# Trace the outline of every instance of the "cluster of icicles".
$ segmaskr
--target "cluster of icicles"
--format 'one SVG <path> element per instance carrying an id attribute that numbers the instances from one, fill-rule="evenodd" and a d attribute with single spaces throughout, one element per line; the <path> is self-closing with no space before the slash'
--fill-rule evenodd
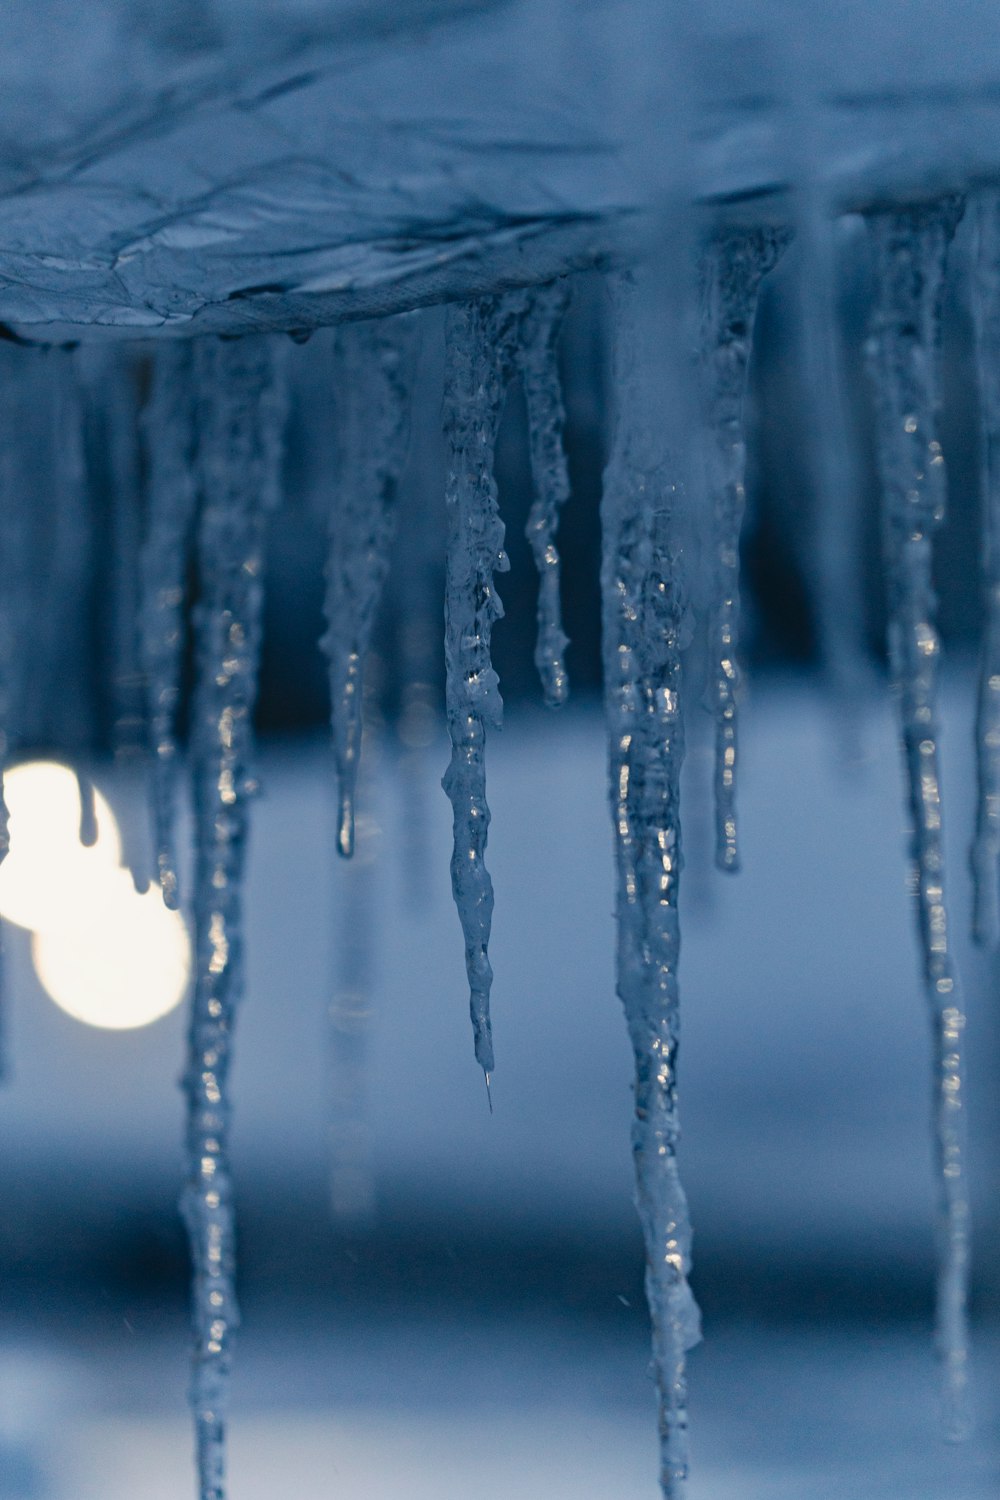
<path id="1" fill-rule="evenodd" d="M 604 671 L 617 886 L 617 984 L 636 1060 L 633 1147 L 659 1401 L 663 1495 L 677 1496 L 687 1471 L 685 1353 L 699 1337 L 699 1314 L 689 1287 L 691 1232 L 678 1166 L 677 1080 L 682 666 L 691 631 L 681 507 L 692 489 L 710 528 L 713 605 L 709 624 L 716 731 L 717 864 L 738 867 L 736 810 L 740 526 L 744 499 L 743 403 L 758 288 L 789 237 L 773 227 L 727 227 L 709 235 L 699 249 L 700 345 L 689 384 L 701 405 L 696 456 L 679 451 L 664 413 L 662 279 L 655 261 L 613 276 L 615 423 L 602 498 Z M 186 1072 L 188 1174 L 181 1202 L 193 1252 L 193 1394 L 201 1500 L 223 1500 L 226 1392 L 235 1324 L 229 1073 L 243 967 L 242 884 L 253 783 L 251 733 L 261 634 L 265 515 L 279 501 L 284 407 L 278 339 L 253 337 L 162 342 L 153 347 L 142 423 L 147 503 L 137 606 L 159 883 L 168 906 L 181 900 L 173 835 L 188 579 L 199 580 L 194 616 L 196 679 L 190 738 L 196 830 L 193 906 L 197 954 Z M 939 653 L 932 579 L 932 542 L 944 510 L 944 467 L 936 432 L 940 306 L 948 246 L 964 205 L 952 199 L 869 215 L 876 297 L 870 349 L 880 460 L 891 679 L 898 707 L 911 820 L 915 902 L 935 1045 L 935 1131 L 942 1224 L 937 1318 L 949 1431 L 959 1435 L 966 1421 L 968 1208 L 963 1146 L 962 1005 L 952 960 L 945 904 L 935 683 Z M 488 947 L 494 896 L 485 860 L 489 822 L 485 773 L 486 734 L 501 723 L 502 701 L 490 653 L 492 625 L 503 613 L 494 578 L 507 567 L 493 466 L 495 440 L 510 382 L 519 380 L 525 398 L 535 496 L 528 531 L 540 577 L 537 664 L 548 703 L 567 697 L 556 531 L 569 490 L 556 345 L 571 286 L 563 282 L 456 303 L 447 312 L 443 416 L 449 461 L 445 649 L 451 759 L 443 781 L 454 816 L 453 888 L 464 939 L 476 1057 L 489 1079 L 494 1064 Z M 413 387 L 418 321 L 408 315 L 339 330 L 338 481 L 331 492 L 326 607 L 334 750 L 340 791 L 339 852 L 352 854 L 366 654 L 386 579 Z M 997 939 L 1000 863 L 1000 200 L 979 202 L 976 313 L 984 448 L 986 629 L 979 714 L 980 813 L 973 849 L 978 937 Z M 833 359 L 822 309 L 810 357 L 821 376 Z M 5 650 L 1 688 L 6 702 L 18 653 Z"/>

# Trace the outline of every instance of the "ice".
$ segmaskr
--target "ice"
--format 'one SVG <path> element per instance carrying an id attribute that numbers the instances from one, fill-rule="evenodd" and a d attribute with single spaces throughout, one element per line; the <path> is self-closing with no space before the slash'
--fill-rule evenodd
<path id="1" fill-rule="evenodd" d="M 978 942 L 993 947 L 1000 936 L 1000 196 L 986 191 L 975 204 L 976 255 L 972 309 L 978 359 L 983 521 L 982 557 L 984 608 L 976 735 L 979 796 L 975 837 L 971 853 L 974 888 L 973 931 Z"/>
<path id="2" fill-rule="evenodd" d="M 677 1161 L 679 1133 L 676 1068 L 679 1034 L 678 964 L 680 941 L 678 890 L 681 862 L 679 802 L 683 741 L 681 709 L 681 651 L 690 636 L 677 555 L 677 455 L 665 451 L 657 405 L 659 386 L 649 297 L 629 278 L 618 282 L 615 369 L 617 423 L 602 502 L 605 695 L 609 737 L 610 800 L 614 826 L 617 879 L 617 990 L 624 1008 L 635 1061 L 635 1106 L 632 1130 L 637 1202 L 646 1248 L 646 1287 L 653 1328 L 654 1369 L 659 1393 L 662 1490 L 668 1500 L 678 1495 L 687 1471 L 686 1351 L 700 1339 L 700 1317 L 689 1286 L 691 1228 Z"/>
<path id="3" fill-rule="evenodd" d="M 96 808 L 96 794 L 93 779 L 80 769 L 77 773 L 80 806 L 79 837 L 80 843 L 85 847 L 92 847 L 97 841 L 98 834 Z"/>
<path id="4" fill-rule="evenodd" d="M 804 392 L 809 425 L 808 465 L 813 495 L 812 514 L 805 517 L 805 538 L 799 555 L 810 589 L 821 666 L 830 689 L 833 730 L 843 749 L 845 761 L 857 761 L 859 754 L 857 718 L 859 700 L 866 683 L 866 620 L 862 584 L 863 493 L 855 437 L 851 427 L 842 333 L 841 263 L 858 223 L 838 216 L 823 192 L 808 193 L 798 228 L 798 306 L 800 318 Z"/>
<path id="5" fill-rule="evenodd" d="M 192 741 L 196 842 L 194 909 L 196 964 L 184 1089 L 187 1100 L 187 1178 L 181 1202 L 192 1250 L 194 1345 L 191 1402 L 196 1431 L 200 1500 L 224 1500 L 225 1412 L 233 1332 L 239 1320 L 234 1288 L 234 1228 L 228 1140 L 230 1123 L 229 1076 L 233 1030 L 243 985 L 243 883 L 250 800 L 257 789 L 251 765 L 253 711 L 261 637 L 263 536 L 266 506 L 277 495 L 282 413 L 270 340 L 249 338 L 237 341 L 207 341 L 196 350 L 201 508 L 197 531 L 199 601 L 196 614 L 197 682 Z"/>
<path id="6" fill-rule="evenodd" d="M 330 1064 L 330 1206 L 334 1222 L 355 1230 L 370 1226 L 374 1216 L 375 1190 L 368 1116 L 369 1060 L 373 1003 L 377 982 L 376 963 L 378 923 L 377 868 L 379 829 L 372 812 L 362 807 L 355 822 L 355 849 L 350 863 L 341 866 L 336 917 L 336 980 L 329 1008 Z M 374 708 L 363 709 L 363 761 L 359 781 L 363 802 L 378 768 L 377 737 Z"/>
<path id="7" fill-rule="evenodd" d="M 741 673 L 739 659 L 739 545 L 745 502 L 746 445 L 743 413 L 754 318 L 761 279 L 774 264 L 787 242 L 787 233 L 766 228 L 724 229 L 713 235 L 703 253 L 701 263 L 702 370 L 708 435 L 707 470 L 708 499 L 713 508 L 713 612 L 710 624 L 712 665 L 714 674 L 716 863 L 721 870 L 736 871 L 739 867 L 736 812 L 738 736 L 737 720 Z"/>
<path id="8" fill-rule="evenodd" d="M 152 770 L 151 795 L 155 857 L 160 886 L 168 908 L 179 904 L 179 884 L 174 829 L 178 750 L 176 728 L 185 646 L 185 605 L 196 500 L 195 457 L 194 353 L 192 343 L 162 343 L 153 354 L 150 395 L 143 416 L 147 472 L 148 519 L 141 558 L 140 640 L 146 688 L 148 732 Z"/>
<path id="9" fill-rule="evenodd" d="M 348 326 L 338 331 L 334 401 L 339 437 L 338 471 L 331 493 L 325 613 L 328 627 L 323 643 L 329 665 L 332 725 L 340 804 L 337 845 L 341 856 L 350 857 L 354 847 L 355 793 L 361 747 L 365 659 L 388 571 L 396 524 L 397 487 L 406 455 L 410 396 L 417 326 L 411 317 Z"/>
<path id="10" fill-rule="evenodd" d="M 451 457 L 445 497 L 448 520 L 445 620 L 446 708 L 452 751 L 443 785 L 453 807 L 454 846 L 451 864 L 452 887 L 463 931 L 476 1058 L 489 1080 L 494 1064 L 490 1006 L 492 978 L 488 949 L 494 900 L 492 882 L 484 862 L 490 816 L 485 787 L 486 729 L 502 727 L 502 706 L 497 675 L 489 658 L 492 626 L 504 613 L 494 585 L 494 575 L 509 568 L 493 470 L 494 447 L 523 314 L 523 299 L 516 294 L 461 303 L 448 311 L 444 422 Z"/>
<path id="11" fill-rule="evenodd" d="M 961 199 L 948 200 L 875 214 L 870 219 L 875 281 L 875 303 L 869 355 L 875 398 L 887 589 L 890 674 L 899 717 L 911 827 L 912 876 L 925 983 L 934 1033 L 934 1120 L 941 1222 L 941 1244 L 937 1296 L 937 1337 L 944 1378 L 944 1418 L 948 1434 L 958 1438 L 967 1429 L 969 1210 L 965 1160 L 964 1015 L 958 978 L 952 958 L 946 901 L 938 741 L 937 669 L 940 652 L 932 571 L 934 534 L 944 518 L 946 491 L 944 460 L 937 434 L 941 303 L 948 247 L 962 211 Z"/>
<path id="12" fill-rule="evenodd" d="M 564 659 L 567 638 L 562 627 L 560 595 L 560 561 L 555 541 L 561 507 L 569 496 L 569 480 L 563 437 L 565 421 L 558 364 L 558 339 L 569 298 L 569 282 L 559 281 L 537 290 L 527 301 L 519 343 L 519 364 L 527 411 L 532 470 L 536 494 L 525 528 L 539 576 L 538 633 L 535 660 L 547 705 L 557 706 L 565 701 L 569 688 Z"/>

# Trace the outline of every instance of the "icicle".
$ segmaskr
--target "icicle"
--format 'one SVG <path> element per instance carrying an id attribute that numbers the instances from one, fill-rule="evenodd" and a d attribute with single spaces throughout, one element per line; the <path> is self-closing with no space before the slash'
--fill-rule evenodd
<path id="1" fill-rule="evenodd" d="M 338 404 L 341 445 L 339 475 L 333 492 L 329 528 L 330 542 L 325 609 L 328 629 L 322 643 L 329 660 L 332 723 L 340 800 L 338 851 L 347 858 L 353 853 L 355 790 L 361 744 L 361 711 L 364 663 L 387 572 L 396 519 L 396 489 L 406 453 L 415 322 L 409 317 L 345 326 L 338 333 Z"/>
<path id="2" fill-rule="evenodd" d="M 679 779 L 683 754 L 683 727 L 680 708 L 681 651 L 688 631 L 676 553 L 677 489 L 661 436 L 663 428 L 647 302 L 633 281 L 618 283 L 616 367 L 617 423 L 602 502 L 605 696 L 610 748 L 610 797 L 616 844 L 617 886 L 617 989 L 624 1008 L 635 1058 L 635 1109 L 632 1132 L 638 1207 L 646 1248 L 646 1288 L 653 1326 L 654 1367 L 659 1391 L 662 1489 L 668 1500 L 676 1496 L 687 1469 L 686 1351 L 700 1339 L 700 1316 L 689 1286 L 691 1229 L 676 1156 L 679 1134 L 676 1087 L 679 1012 L 677 978 L 679 949 L 678 886 L 680 871 Z"/>
<path id="3" fill-rule="evenodd" d="M 261 631 L 264 506 L 276 493 L 282 411 L 275 385 L 271 342 L 261 338 L 207 341 L 196 350 L 201 506 L 197 538 L 200 599 L 196 615 L 197 685 L 192 743 L 196 826 L 195 918 L 196 966 L 186 1074 L 188 1175 L 181 1204 L 192 1247 L 194 1350 L 191 1401 L 196 1428 L 201 1500 L 224 1500 L 224 1415 L 233 1332 L 238 1320 L 233 1283 L 234 1233 L 228 1146 L 230 1112 L 228 1083 L 234 1020 L 243 985 L 243 881 L 250 796 L 257 790 L 249 763 Z"/>
<path id="4" fill-rule="evenodd" d="M 451 867 L 453 893 L 463 929 L 476 1057 L 489 1080 L 494 1064 L 489 1004 L 493 974 L 487 955 L 493 908 L 493 886 L 484 862 L 490 817 L 485 788 L 486 728 L 502 726 L 502 701 L 490 654 L 491 627 L 504 613 L 494 586 L 494 574 L 509 569 L 493 471 L 494 448 L 524 308 L 523 296 L 484 298 L 450 308 L 447 321 L 444 426 L 450 449 L 450 467 L 446 487 L 448 527 L 445 622 L 446 708 L 452 750 L 450 763 L 442 783 L 453 807 L 454 846 Z"/>
<path id="5" fill-rule="evenodd" d="M 836 218 L 826 196 L 818 192 L 806 193 L 799 229 L 799 306 L 807 429 L 812 439 L 806 455 L 811 471 L 814 504 L 806 522 L 800 562 L 814 599 L 814 619 L 823 671 L 830 687 L 835 730 L 844 763 L 857 762 L 860 754 L 857 706 L 866 678 L 865 615 L 860 557 L 862 542 L 861 505 L 864 491 L 857 472 L 855 439 L 850 424 L 842 347 L 842 309 L 838 286 L 838 254 L 850 222 Z"/>
<path id="6" fill-rule="evenodd" d="M 195 509 L 193 348 L 189 341 L 161 342 L 152 358 L 152 385 L 143 420 L 147 464 L 148 522 L 141 557 L 140 643 L 147 698 L 146 712 L 152 772 L 151 795 L 154 846 L 159 882 L 167 907 L 177 908 L 179 896 L 174 827 L 177 760 L 176 721 L 184 651 L 184 607 L 191 536 Z"/>
<path id="7" fill-rule="evenodd" d="M 743 414 L 752 332 L 760 281 L 777 259 L 787 240 L 786 234 L 765 228 L 725 228 L 712 237 L 703 253 L 701 266 L 702 374 L 709 441 L 707 477 L 714 518 L 713 550 L 714 606 L 710 624 L 716 734 L 715 785 L 716 865 L 724 871 L 739 870 L 735 797 L 737 769 L 737 709 L 740 687 L 739 642 L 739 544 L 744 509 L 746 457 Z"/>
<path id="8" fill-rule="evenodd" d="M 410 453 L 400 485 L 398 530 L 392 565 L 393 664 L 399 676 L 399 707 L 396 722 L 399 752 L 395 759 L 398 820 L 395 836 L 401 853 L 400 866 L 405 873 L 404 897 L 411 914 L 425 912 L 431 899 L 431 749 L 443 730 L 441 612 L 445 550 L 444 539 L 445 445 L 441 425 L 441 402 L 444 379 L 444 308 L 433 308 L 420 313 L 421 335 L 414 381 Z"/>
<path id="9" fill-rule="evenodd" d="M 569 689 L 563 653 L 568 643 L 562 624 L 560 593 L 560 558 L 554 542 L 561 508 L 569 494 L 569 478 L 563 440 L 565 420 L 558 365 L 557 344 L 569 298 L 569 284 L 562 280 L 535 290 L 528 300 L 522 320 L 518 360 L 527 412 L 532 470 L 536 495 L 525 527 L 539 576 L 538 631 L 535 659 L 547 705 L 557 706 L 565 701 Z"/>
<path id="10" fill-rule="evenodd" d="M 77 771 L 80 807 L 79 840 L 84 847 L 92 847 L 96 844 L 98 835 L 96 812 L 96 795 L 94 783 L 90 776 L 81 770 Z"/>
<path id="11" fill-rule="evenodd" d="M 871 216 L 876 302 L 869 354 L 875 393 L 888 601 L 890 673 L 898 704 L 912 828 L 913 881 L 926 987 L 934 1026 L 935 1128 L 942 1234 L 937 1296 L 937 1341 L 943 1363 L 946 1429 L 955 1438 L 967 1429 L 969 1210 L 965 1172 L 962 1037 L 965 1022 L 959 986 L 950 951 L 945 895 L 936 680 L 939 652 L 932 570 L 932 538 L 944 515 L 946 489 L 944 463 L 936 433 L 940 310 L 948 246 L 960 215 L 961 203 L 951 200 Z"/>
<path id="12" fill-rule="evenodd" d="M 371 1224 L 374 1217 L 375 1197 L 367 1108 L 369 1043 L 374 982 L 373 961 L 377 950 L 376 887 L 379 830 L 374 817 L 362 810 L 356 820 L 356 850 L 350 863 L 341 865 L 336 982 L 329 1012 L 330 1030 L 330 1201 L 333 1220 L 343 1226 L 356 1228 Z M 368 804 L 378 762 L 381 725 L 375 679 L 379 662 L 369 657 L 362 708 L 363 757 L 359 777 L 362 804 Z"/>
<path id="13" fill-rule="evenodd" d="M 976 832 L 971 854 L 974 889 L 973 935 L 982 945 L 995 946 L 1000 936 L 1000 195 L 984 194 L 976 205 L 976 252 L 972 304 L 978 365 L 982 478 L 984 627 L 981 653 L 976 734 L 978 773 L 978 802 Z"/>

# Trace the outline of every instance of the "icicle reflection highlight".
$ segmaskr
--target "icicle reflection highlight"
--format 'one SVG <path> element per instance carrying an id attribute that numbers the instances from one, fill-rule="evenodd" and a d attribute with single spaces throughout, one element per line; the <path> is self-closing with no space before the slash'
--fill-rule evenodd
<path id="1" fill-rule="evenodd" d="M 890 674 L 898 708 L 911 824 L 913 883 L 925 981 L 934 1032 L 934 1115 L 941 1230 L 936 1322 L 939 1353 L 943 1364 L 946 1432 L 957 1439 L 968 1431 L 968 1358 L 969 1200 L 966 1180 L 963 1045 L 964 1016 L 958 978 L 951 955 L 945 894 L 937 684 L 940 651 L 932 571 L 934 534 L 945 516 L 946 491 L 944 462 L 937 434 L 941 305 L 948 247 L 961 213 L 961 201 L 949 200 L 870 216 L 876 299 L 869 355 L 875 397 L 887 591 Z"/>

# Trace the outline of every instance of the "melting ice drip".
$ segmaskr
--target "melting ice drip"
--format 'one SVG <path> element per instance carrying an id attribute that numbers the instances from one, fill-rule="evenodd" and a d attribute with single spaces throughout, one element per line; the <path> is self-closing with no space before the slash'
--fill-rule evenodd
<path id="1" fill-rule="evenodd" d="M 727 871 L 739 865 L 736 807 L 739 676 L 739 538 L 744 499 L 744 397 L 758 287 L 789 239 L 785 229 L 737 226 L 712 233 L 700 249 L 701 352 L 689 371 L 702 403 L 706 441 L 694 457 L 666 441 L 655 375 L 667 330 L 648 321 L 646 296 L 665 272 L 655 259 L 613 279 L 615 422 L 602 502 L 604 665 L 617 888 L 617 984 L 636 1061 L 633 1148 L 660 1410 L 662 1493 L 677 1497 L 687 1472 L 686 1352 L 701 1334 L 690 1285 L 691 1231 L 678 1165 L 680 774 L 684 744 L 682 688 L 691 614 L 683 529 L 686 496 L 710 533 L 712 683 L 716 725 L 717 861 Z M 186 610 L 193 577 L 196 675 L 190 752 L 196 822 L 194 908 L 197 960 L 185 1078 L 188 1162 L 182 1205 L 193 1251 L 193 1392 L 201 1500 L 223 1500 L 225 1407 L 236 1307 L 233 1286 L 234 1232 L 229 1163 L 229 1066 L 242 983 L 242 885 L 253 782 L 251 731 L 260 646 L 265 513 L 278 501 L 283 420 L 282 340 L 251 336 L 155 345 L 142 420 L 146 513 L 138 629 L 146 702 L 157 876 L 168 906 L 182 900 L 173 832 Z M 933 537 L 944 510 L 944 469 L 936 427 L 940 306 L 947 248 L 963 205 L 954 199 L 869 215 L 877 294 L 869 355 L 877 415 L 892 682 L 899 709 L 912 832 L 915 903 L 935 1040 L 935 1128 L 941 1208 L 938 1332 L 950 1433 L 966 1427 L 968 1208 L 963 1151 L 962 1011 L 945 907 L 936 697 L 938 646 L 931 572 Z M 519 378 L 525 399 L 535 497 L 526 529 L 540 578 L 536 661 L 548 703 L 567 697 L 556 531 L 569 488 L 556 346 L 571 287 L 566 281 L 455 303 L 447 312 L 443 413 L 448 454 L 445 649 L 450 762 L 444 780 L 454 817 L 453 890 L 463 932 L 476 1056 L 488 1079 L 494 1066 L 488 949 L 494 893 L 487 867 L 486 739 L 503 714 L 490 634 L 502 611 L 494 577 L 507 566 L 493 460 L 507 389 Z M 415 379 L 420 319 L 405 315 L 337 333 L 337 471 L 330 495 L 326 612 L 341 855 L 352 854 L 366 656 L 388 571 Z M 975 308 L 983 429 L 987 616 L 978 731 L 980 807 L 973 853 L 978 938 L 997 940 L 1000 830 L 1000 199 L 986 196 L 977 206 L 978 256 Z M 18 739 L 19 711 L 31 689 L 23 654 L 11 649 L 27 619 L 16 581 L 28 547 L 11 506 L 0 630 L 0 750 Z M 25 416 L 44 359 L 72 417 L 78 404 L 65 357 L 16 352 L 27 374 L 22 412 L 14 395 L 1 414 L 0 464 L 34 437 Z M 72 434 L 59 463 L 58 505 L 77 517 L 81 472 Z M 0 804 L 0 858 L 6 847 L 6 815 Z"/>

